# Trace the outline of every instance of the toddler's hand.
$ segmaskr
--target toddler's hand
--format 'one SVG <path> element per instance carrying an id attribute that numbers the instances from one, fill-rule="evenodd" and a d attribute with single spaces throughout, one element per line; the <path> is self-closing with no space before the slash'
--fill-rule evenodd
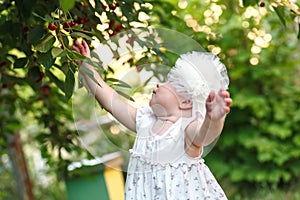
<path id="1" fill-rule="evenodd" d="M 90 49 L 88 45 L 85 40 L 82 40 L 81 44 L 78 40 L 75 40 L 75 42 L 73 46 L 72 45 L 73 50 L 74 50 L 86 57 L 90 58 Z M 83 63 L 81 62 L 76 62 L 80 65 Z"/>
<path id="2" fill-rule="evenodd" d="M 222 118 L 228 113 L 229 113 L 231 104 L 232 104 L 232 99 L 230 98 L 230 94 L 227 90 L 223 89 L 221 89 L 216 93 L 213 91 L 211 91 L 206 101 L 206 105 L 207 115 L 212 120 L 218 120 Z"/>

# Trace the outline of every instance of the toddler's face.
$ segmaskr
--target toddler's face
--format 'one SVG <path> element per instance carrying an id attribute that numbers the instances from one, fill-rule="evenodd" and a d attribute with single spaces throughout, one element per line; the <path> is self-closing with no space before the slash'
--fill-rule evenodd
<path id="1" fill-rule="evenodd" d="M 174 108 L 178 107 L 179 103 L 179 99 L 180 97 L 176 92 L 175 88 L 169 83 L 164 83 L 162 84 L 157 84 L 156 88 L 153 91 L 152 97 L 150 101 L 150 105 L 154 111 L 159 111 L 159 109 L 162 111 L 168 112 L 172 110 Z"/>

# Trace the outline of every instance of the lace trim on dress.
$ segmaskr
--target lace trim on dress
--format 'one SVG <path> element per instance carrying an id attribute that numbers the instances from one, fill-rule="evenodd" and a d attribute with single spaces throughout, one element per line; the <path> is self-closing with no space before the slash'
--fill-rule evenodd
<path id="1" fill-rule="evenodd" d="M 155 166 L 163 167 L 163 168 L 167 166 L 171 166 L 175 168 L 179 168 L 181 166 L 186 165 L 189 167 L 190 167 L 197 164 L 204 164 L 204 162 L 205 162 L 203 158 L 201 158 L 201 155 L 197 157 L 193 158 L 188 155 L 185 153 L 183 154 L 181 158 L 173 162 L 167 163 L 163 163 L 157 162 L 147 159 L 143 157 L 143 154 L 138 153 L 131 149 L 130 148 L 131 160 L 136 159 L 144 164 Z"/>

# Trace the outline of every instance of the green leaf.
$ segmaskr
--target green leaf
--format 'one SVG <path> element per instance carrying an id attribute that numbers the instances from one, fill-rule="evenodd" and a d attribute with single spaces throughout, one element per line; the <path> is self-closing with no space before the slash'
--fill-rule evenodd
<path id="1" fill-rule="evenodd" d="M 74 59 L 75 60 L 80 60 L 84 62 L 97 68 L 101 67 L 101 65 L 100 64 L 93 61 L 89 58 L 81 54 L 80 54 L 75 51 L 69 51 L 69 53 L 70 57 Z"/>
<path id="2" fill-rule="evenodd" d="M 26 80 L 23 78 L 13 76 L 5 74 L 3 74 L 3 79 L 6 79 L 18 84 L 21 85 L 27 84 Z M 0 82 L 1 80 L 1 72 L 0 74 Z"/>
<path id="3" fill-rule="evenodd" d="M 115 82 L 114 85 L 116 86 L 128 88 L 131 88 L 131 86 L 125 82 L 121 80 L 113 78 L 106 78 L 106 81 Z M 118 83 L 120 84 L 115 84 Z"/>
<path id="4" fill-rule="evenodd" d="M 279 18 L 284 26 L 286 27 L 286 23 L 284 15 L 284 7 L 277 7 L 273 6 L 274 9 Z"/>
<path id="5" fill-rule="evenodd" d="M 92 40 L 93 38 L 90 36 L 84 33 L 80 32 L 73 32 L 69 34 L 71 35 L 70 36 L 78 38 L 83 38 L 88 40 Z"/>
<path id="6" fill-rule="evenodd" d="M 270 173 L 262 170 L 258 171 L 255 173 L 255 180 L 258 182 L 262 182 L 267 179 L 270 175 L 268 174 Z"/>
<path id="7" fill-rule="evenodd" d="M 50 22 L 52 20 L 49 21 L 45 18 L 34 12 L 32 12 L 32 15 L 41 19 L 47 22 Z M 47 16 L 48 16 L 48 15 L 47 14 Z"/>
<path id="8" fill-rule="evenodd" d="M 55 43 L 56 39 L 52 34 L 48 33 L 35 47 L 36 50 L 42 52 L 42 53 L 46 53 L 48 51 L 52 48 L 54 43 Z"/>
<path id="9" fill-rule="evenodd" d="M 116 90 L 116 92 L 127 99 L 128 99 L 134 102 L 135 100 L 131 97 L 123 92 L 118 90 Z"/>
<path id="10" fill-rule="evenodd" d="M 276 136 L 282 139 L 284 139 L 292 135 L 292 130 L 291 132 L 290 127 L 286 127 L 282 124 L 271 123 L 269 124 L 265 127 L 267 132 L 272 135 Z"/>
<path id="11" fill-rule="evenodd" d="M 59 1 L 61 6 L 64 11 L 67 11 L 71 9 L 71 7 L 72 9 L 75 3 L 75 0 L 61 0 Z"/>
<path id="12" fill-rule="evenodd" d="M 32 9 L 36 3 L 38 1 L 36 0 L 16 0 L 15 3 L 15 4 L 17 8 L 19 13 L 21 13 L 21 16 L 26 19 L 30 17 Z"/>
<path id="13" fill-rule="evenodd" d="M 245 173 L 245 171 L 241 168 L 238 170 L 233 170 L 230 174 L 230 179 L 233 181 L 240 181 L 244 179 L 247 173 Z"/>
<path id="14" fill-rule="evenodd" d="M 300 135 L 296 135 L 293 139 L 293 143 L 298 146 L 300 147 Z"/>
<path id="15" fill-rule="evenodd" d="M 166 58 L 166 55 L 158 48 L 153 48 L 153 50 L 158 56 L 162 58 L 165 63 L 169 63 L 169 60 L 167 56 Z"/>
<path id="16" fill-rule="evenodd" d="M 86 74 L 90 77 L 88 78 L 91 78 L 95 83 L 101 87 L 101 86 L 95 78 L 94 75 L 93 71 L 89 69 L 84 66 L 81 66 L 80 69 L 81 70 Z"/>
<path id="17" fill-rule="evenodd" d="M 0 24 L 0 35 L 4 35 L 10 33 L 13 26 L 14 25 L 12 21 L 10 20 L 9 20 L 5 21 L 6 22 Z"/>
<path id="18" fill-rule="evenodd" d="M 51 52 L 51 51 L 46 52 L 48 53 L 40 53 L 39 52 L 38 57 L 37 59 L 38 63 L 42 64 L 47 70 L 53 65 L 55 60 L 52 55 Z"/>
<path id="19" fill-rule="evenodd" d="M 67 51 L 57 47 L 53 47 L 55 48 L 52 48 L 51 53 L 53 57 L 54 58 L 58 57 L 62 57 L 66 55 L 67 53 Z"/>
<path id="20" fill-rule="evenodd" d="M 65 92 L 66 99 L 69 100 L 73 93 L 74 89 L 75 81 L 74 72 L 70 69 L 69 69 L 66 75 L 65 82 L 64 92 Z"/>
<path id="21" fill-rule="evenodd" d="M 35 82 L 35 81 L 39 79 L 41 71 L 40 71 L 39 67 L 31 67 L 28 71 L 28 77 L 29 81 Z"/>
<path id="22" fill-rule="evenodd" d="M 26 58 L 21 58 L 17 59 L 14 63 L 14 68 L 21 68 L 25 67 L 28 62 L 28 59 Z"/>
<path id="23" fill-rule="evenodd" d="M 255 5 L 259 2 L 256 0 L 243 0 L 243 5 L 246 7 Z"/>
<path id="24" fill-rule="evenodd" d="M 74 51 L 71 51 L 69 52 L 71 57 L 76 60 L 81 60 L 82 61 L 86 59 L 86 56 L 85 56 Z"/>
<path id="25" fill-rule="evenodd" d="M 45 31 L 44 27 L 42 26 L 37 26 L 35 27 L 29 31 L 28 38 L 28 42 L 29 44 L 33 44 L 40 40 L 42 37 Z"/>
<path id="26" fill-rule="evenodd" d="M 131 4 L 126 3 L 124 4 L 120 4 L 120 7 L 124 16 L 130 21 L 132 21 L 133 17 L 133 8 L 129 5 Z"/>
<path id="27" fill-rule="evenodd" d="M 69 39 L 66 35 L 62 35 L 62 41 L 64 45 L 64 46 L 68 47 L 69 45 Z"/>
<path id="28" fill-rule="evenodd" d="M 60 90 L 64 91 L 64 83 L 55 76 L 51 71 L 47 70 L 46 72 L 47 78 L 48 76 L 50 80 L 55 83 Z"/>

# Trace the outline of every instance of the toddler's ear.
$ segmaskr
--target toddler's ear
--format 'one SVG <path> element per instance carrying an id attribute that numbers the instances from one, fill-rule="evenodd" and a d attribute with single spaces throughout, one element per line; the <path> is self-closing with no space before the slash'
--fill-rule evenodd
<path id="1" fill-rule="evenodd" d="M 188 99 L 185 99 L 181 101 L 179 107 L 181 108 L 179 109 L 185 110 L 192 109 L 193 103 L 192 101 Z"/>

